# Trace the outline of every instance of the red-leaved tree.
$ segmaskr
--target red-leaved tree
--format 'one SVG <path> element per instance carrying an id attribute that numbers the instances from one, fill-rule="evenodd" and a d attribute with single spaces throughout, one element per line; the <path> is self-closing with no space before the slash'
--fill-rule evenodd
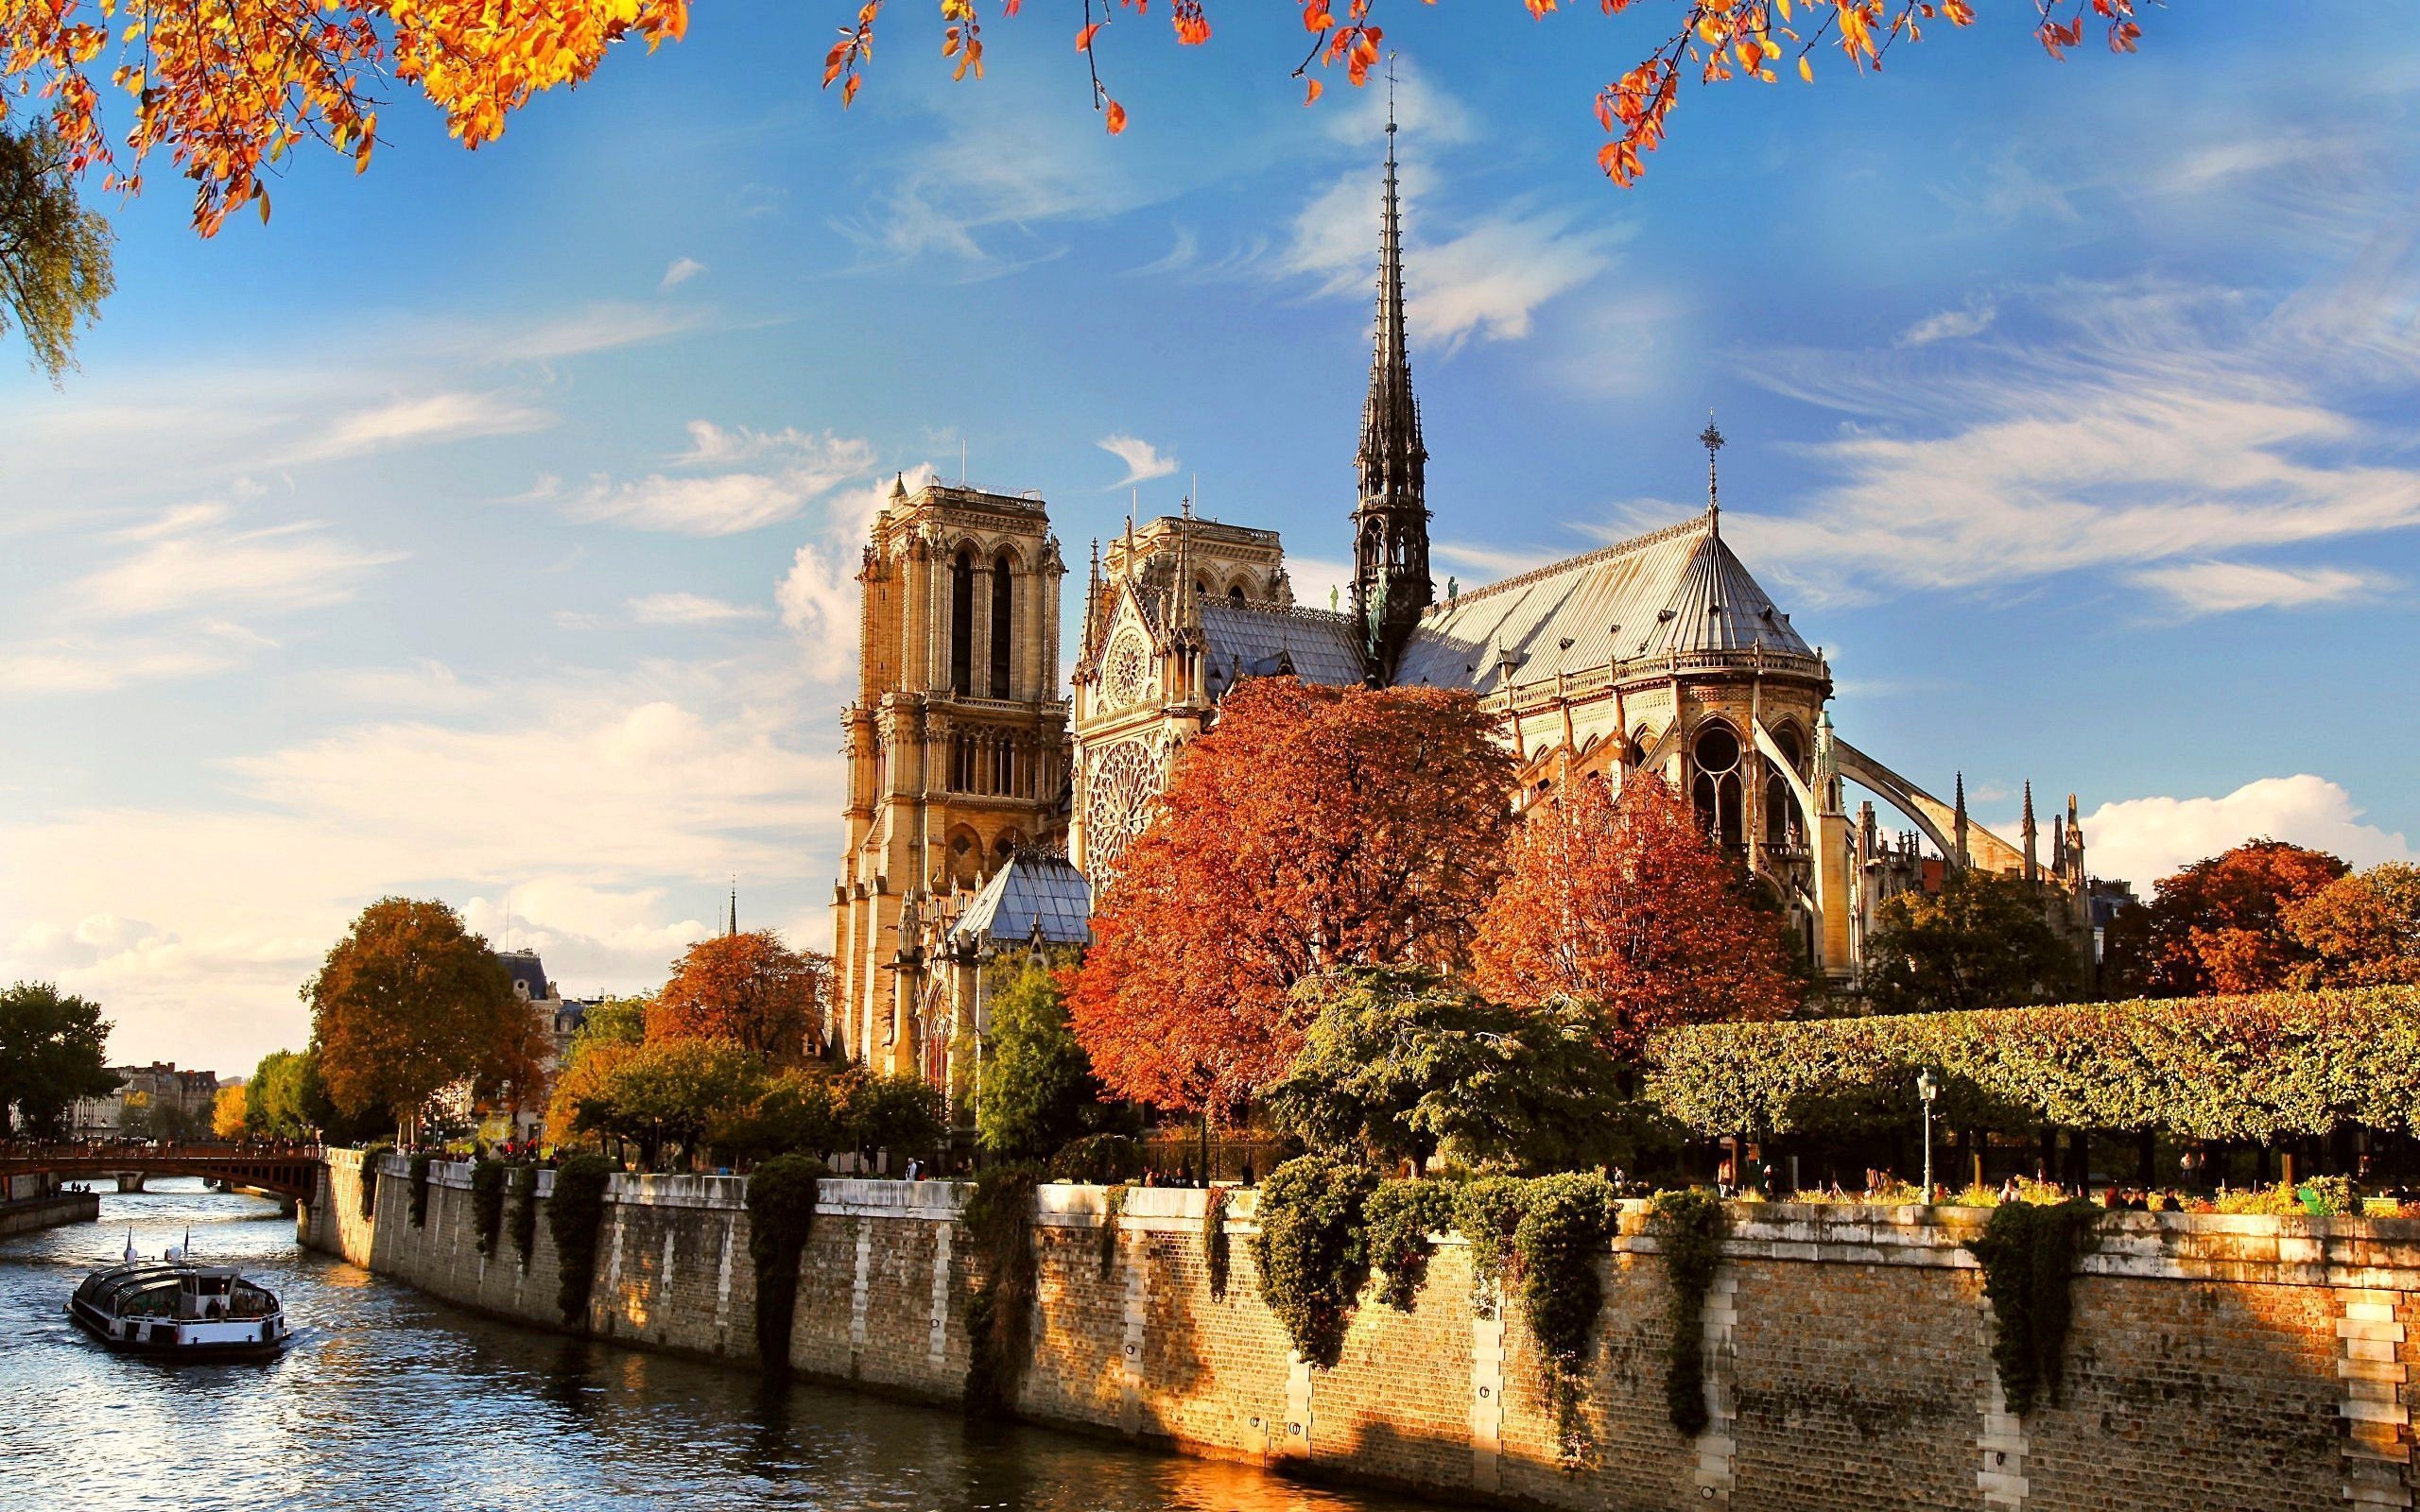
<path id="1" fill-rule="evenodd" d="M 2288 919 L 2291 906 L 2319 893 L 2350 869 L 2334 854 L 2262 837 L 2193 864 L 2155 884 L 2153 902 L 2122 914 L 2111 924 L 2107 954 L 2118 988 L 2153 997 L 2251 993 L 2295 986 L 2315 954 L 2296 938 Z"/>
<path id="2" fill-rule="evenodd" d="M 831 978 L 830 957 L 816 953 L 792 951 L 771 930 L 711 937 L 692 945 L 646 1010 L 646 1039 L 650 1043 L 678 1039 L 729 1040 L 777 1067 L 799 1066 L 816 1050 L 813 1040 Z"/>
<path id="3" fill-rule="evenodd" d="M 1600 779 L 1586 779 L 1533 810 L 1512 842 L 1510 874 L 1486 913 L 1473 949 L 1476 984 L 1498 1002 L 1535 1004 L 1560 996 L 1584 1003 L 1597 1016 L 1603 1046 L 1617 1057 L 1634 1058 L 1653 1031 L 1676 1024 L 1783 1017 L 1796 1004 L 1796 988 L 1786 968 L 1780 921 L 1742 897 L 1736 869 L 1710 844 L 1681 799 L 1654 774 L 1634 774 L 1616 799 Z"/>
<path id="4" fill-rule="evenodd" d="M 1126 852 L 1093 918 L 1095 944 L 1069 982 L 1068 1005 L 1075 1031 L 1100 1079 L 1115 1095 L 1221 1117 L 1283 1074 L 1302 1037 L 1289 989 L 1307 975 L 1343 966 L 1411 963 L 1459 966 L 1500 872 L 1513 762 L 1493 737 L 1494 721 L 1469 694 L 1434 690 L 1338 689 L 1273 679 L 1246 681 L 1223 701 L 1216 727 L 1182 755 L 1158 817 Z"/>

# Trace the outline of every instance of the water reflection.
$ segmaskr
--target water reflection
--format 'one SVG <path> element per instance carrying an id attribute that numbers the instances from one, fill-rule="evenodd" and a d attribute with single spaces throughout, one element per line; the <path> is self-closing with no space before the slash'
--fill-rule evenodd
<path id="1" fill-rule="evenodd" d="M 1376 1512 L 1418 1503 L 1295 1486 L 1247 1467 L 1150 1454 L 1041 1430 L 970 1424 L 951 1414 L 809 1386 L 774 1387 L 749 1374 L 491 1323 L 443 1307 L 342 1263 L 301 1251 L 269 1202 L 205 1192 L 196 1180 L 159 1180 L 148 1196 L 103 1194 L 101 1222 L 0 1241 L 0 1503 L 29 1507 L 126 1506 L 167 1501 L 184 1508 L 859 1508 L 922 1512 Z M 62 1300 L 87 1268 L 115 1258 L 131 1224 L 138 1249 L 155 1256 L 190 1228 L 198 1259 L 229 1261 L 279 1292 L 304 1337 L 277 1361 L 172 1366 L 103 1352 L 67 1322 Z"/>

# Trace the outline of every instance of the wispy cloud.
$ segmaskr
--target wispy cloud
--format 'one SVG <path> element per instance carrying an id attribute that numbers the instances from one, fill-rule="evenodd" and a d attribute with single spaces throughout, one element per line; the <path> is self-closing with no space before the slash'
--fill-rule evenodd
<path id="1" fill-rule="evenodd" d="M 721 467 L 724 471 L 651 474 L 619 482 L 600 474 L 575 488 L 546 477 L 520 501 L 548 503 L 566 518 L 586 524 L 613 524 L 634 529 L 709 537 L 743 533 L 792 519 L 845 480 L 867 472 L 875 456 L 870 442 L 827 432 L 729 430 L 702 421 L 689 425 L 690 449 L 672 459 L 673 467 L 689 471 Z"/>
<path id="2" fill-rule="evenodd" d="M 634 623 L 649 626 L 705 626 L 765 618 L 769 612 L 761 607 L 736 604 L 707 596 L 676 592 L 649 594 L 630 600 L 628 606 Z"/>
<path id="3" fill-rule="evenodd" d="M 2394 579 L 2380 573 L 2334 567 L 2273 567 L 2250 563 L 2208 560 L 2150 568 L 2132 575 L 2134 581 L 2166 594 L 2179 612 L 2190 616 L 2264 609 L 2295 609 L 2342 603 L 2378 596 L 2395 587 Z"/>
<path id="4" fill-rule="evenodd" d="M 1126 468 L 1125 475 L 1107 486 L 1108 490 L 1125 489 L 1150 480 L 1173 474 L 1179 467 L 1178 459 L 1161 454 L 1149 442 L 1138 438 L 1120 434 L 1103 438 L 1096 445 L 1119 458 Z"/>
<path id="5" fill-rule="evenodd" d="M 706 270 L 706 264 L 685 255 L 678 257 L 668 265 L 659 283 L 659 291 L 667 292 L 678 287 Z"/>
<path id="6" fill-rule="evenodd" d="M 1946 340 L 1954 340 L 1979 335 L 1993 324 L 1997 315 L 1996 304 L 1989 301 L 1978 301 L 1961 308 L 1937 312 L 1914 322 L 1898 337 L 1897 346 L 1917 347 Z"/>
<path id="7" fill-rule="evenodd" d="M 334 416 L 320 433 L 289 452 L 282 460 L 294 463 L 325 461 L 374 453 L 405 445 L 427 445 L 473 438 L 517 434 L 546 428 L 557 422 L 557 417 L 507 393 L 452 391 L 425 394 Z"/>
<path id="8" fill-rule="evenodd" d="M 354 546 L 313 520 L 250 530 L 221 529 L 196 515 L 173 532 L 147 536 L 131 553 L 63 586 L 60 598 L 66 611 L 79 617 L 109 621 L 156 617 L 206 609 L 251 614 L 278 613 L 324 607 L 350 599 L 370 571 L 403 558 L 401 553 Z"/>

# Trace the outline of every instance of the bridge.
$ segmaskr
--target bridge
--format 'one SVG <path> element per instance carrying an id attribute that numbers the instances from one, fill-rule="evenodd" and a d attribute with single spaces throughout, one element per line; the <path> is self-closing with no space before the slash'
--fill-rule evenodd
<path id="1" fill-rule="evenodd" d="M 291 1200 L 307 1200 L 312 1194 L 322 1153 L 317 1145 L 251 1145 L 234 1143 L 120 1142 L 104 1143 L 0 1144 L 0 1177 L 44 1173 L 67 1179 L 108 1177 L 116 1178 L 122 1192 L 140 1192 L 143 1180 L 151 1176 L 188 1176 L 265 1191 Z"/>

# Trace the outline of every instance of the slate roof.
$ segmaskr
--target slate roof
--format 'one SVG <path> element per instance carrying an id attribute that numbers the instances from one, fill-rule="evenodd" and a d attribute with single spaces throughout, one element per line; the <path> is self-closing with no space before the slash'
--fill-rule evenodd
<path id="1" fill-rule="evenodd" d="M 1206 690 L 1213 698 L 1220 696 L 1239 679 L 1289 672 L 1306 682 L 1340 686 L 1358 685 L 1363 679 L 1363 664 L 1352 617 L 1319 610 L 1242 604 L 1207 595 L 1200 603 Z"/>
<path id="2" fill-rule="evenodd" d="M 548 986 L 541 958 L 536 953 L 527 951 L 508 951 L 498 953 L 498 959 L 505 968 L 513 983 L 524 988 L 529 1001 L 544 1002 L 549 998 Z"/>
<path id="3" fill-rule="evenodd" d="M 1427 610 L 1405 649 L 1392 682 L 1399 686 L 1463 686 L 1487 695 L 1512 683 L 1669 652 L 1744 651 L 1761 645 L 1769 652 L 1807 656 L 1815 654 L 1705 519 L 1702 517 L 1459 595 Z"/>
<path id="4" fill-rule="evenodd" d="M 949 931 L 948 943 L 954 949 L 1017 946 L 1031 942 L 1038 920 L 1043 943 L 1052 945 L 1089 944 L 1090 886 L 1072 863 L 1063 855 L 1018 851 L 979 890 Z"/>

